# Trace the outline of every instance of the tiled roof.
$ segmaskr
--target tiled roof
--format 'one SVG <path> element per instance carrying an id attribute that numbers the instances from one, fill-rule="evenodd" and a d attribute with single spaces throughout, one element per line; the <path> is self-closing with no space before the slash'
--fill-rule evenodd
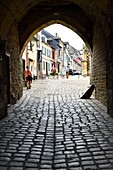
<path id="1" fill-rule="evenodd" d="M 47 40 L 47 41 L 50 45 L 51 47 L 55 49 L 59 46 L 57 41 L 55 39 L 54 41 L 54 36 L 45 30 L 42 30 L 41 33 L 46 36 Z"/>
<path id="2" fill-rule="evenodd" d="M 47 38 L 48 39 L 49 38 L 53 38 L 54 36 L 45 30 L 42 30 L 41 33 L 45 35 Z"/>

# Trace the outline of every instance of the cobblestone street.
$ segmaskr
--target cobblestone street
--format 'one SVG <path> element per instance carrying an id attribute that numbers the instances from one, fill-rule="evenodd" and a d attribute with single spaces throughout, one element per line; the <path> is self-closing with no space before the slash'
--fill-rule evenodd
<path id="1" fill-rule="evenodd" d="M 68 79 L 53 79 L 37 80 L 33 81 L 31 90 L 24 89 L 24 93 L 22 98 L 14 105 L 8 106 L 8 116 L 1 120 L 0 121 L 0 170 L 113 170 L 113 120 L 107 113 L 106 107 L 104 106 L 92 96 L 91 99 L 79 99 L 89 86 L 89 79 L 75 76 Z"/>

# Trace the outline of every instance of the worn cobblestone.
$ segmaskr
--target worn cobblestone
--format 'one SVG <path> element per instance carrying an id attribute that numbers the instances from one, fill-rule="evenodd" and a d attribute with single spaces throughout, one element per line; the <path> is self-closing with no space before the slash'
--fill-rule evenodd
<path id="1" fill-rule="evenodd" d="M 89 84 L 88 78 L 79 78 L 79 79 L 75 76 L 72 78 L 71 76 L 68 80 L 64 79 L 56 79 L 40 80 L 32 82 L 32 88 L 29 90 L 24 89 L 24 94 L 22 98 L 14 105 L 8 106 L 8 116 L 1 120 L 0 121 L 0 170 L 33 170 L 37 169 L 42 170 L 101 170 L 113 170 L 113 120 L 107 113 L 107 108 L 94 98 L 88 99 L 80 99 L 80 96 L 86 91 Z"/>

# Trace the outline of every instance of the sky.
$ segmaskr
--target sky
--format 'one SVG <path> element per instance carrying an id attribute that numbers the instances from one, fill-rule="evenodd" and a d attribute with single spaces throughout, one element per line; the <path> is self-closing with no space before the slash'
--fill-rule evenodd
<path id="1" fill-rule="evenodd" d="M 83 46 L 83 42 L 84 43 L 82 39 L 81 40 L 80 36 L 70 29 L 60 24 L 55 24 L 51 25 L 43 29 L 45 30 L 52 34 L 53 36 L 57 35 L 55 34 L 58 33 L 58 35 L 61 39 L 63 42 L 69 42 L 69 44 L 73 47 L 78 50 L 81 50 Z"/>

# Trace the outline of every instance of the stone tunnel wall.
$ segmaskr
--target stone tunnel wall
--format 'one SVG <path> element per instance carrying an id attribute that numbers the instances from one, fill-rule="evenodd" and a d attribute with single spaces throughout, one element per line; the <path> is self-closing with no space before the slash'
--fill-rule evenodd
<path id="1" fill-rule="evenodd" d="M 95 93 L 95 97 L 99 100 L 105 105 L 107 105 L 107 101 L 106 86 L 106 43 L 105 39 L 106 40 L 105 36 L 104 31 L 103 31 L 99 21 L 97 19 L 95 23 L 94 22 L 93 42 L 93 48 L 92 65 L 92 84 L 94 84 L 96 88 Z"/>
<path id="2" fill-rule="evenodd" d="M 5 53 L 5 41 L 1 39 L 0 40 L 0 119 L 7 115 L 7 76 L 6 67 L 7 63 L 6 58 L 7 60 Z"/>
<path id="3" fill-rule="evenodd" d="M 22 68 L 21 63 L 22 63 L 21 61 L 19 47 L 19 38 L 18 29 L 16 23 L 15 25 L 13 24 L 10 31 L 9 31 L 6 42 L 6 50 L 10 55 L 9 62 L 9 66 L 10 82 L 10 102 L 12 103 L 16 102 L 13 100 L 18 100 L 22 95 L 22 71 L 21 73 Z"/>

